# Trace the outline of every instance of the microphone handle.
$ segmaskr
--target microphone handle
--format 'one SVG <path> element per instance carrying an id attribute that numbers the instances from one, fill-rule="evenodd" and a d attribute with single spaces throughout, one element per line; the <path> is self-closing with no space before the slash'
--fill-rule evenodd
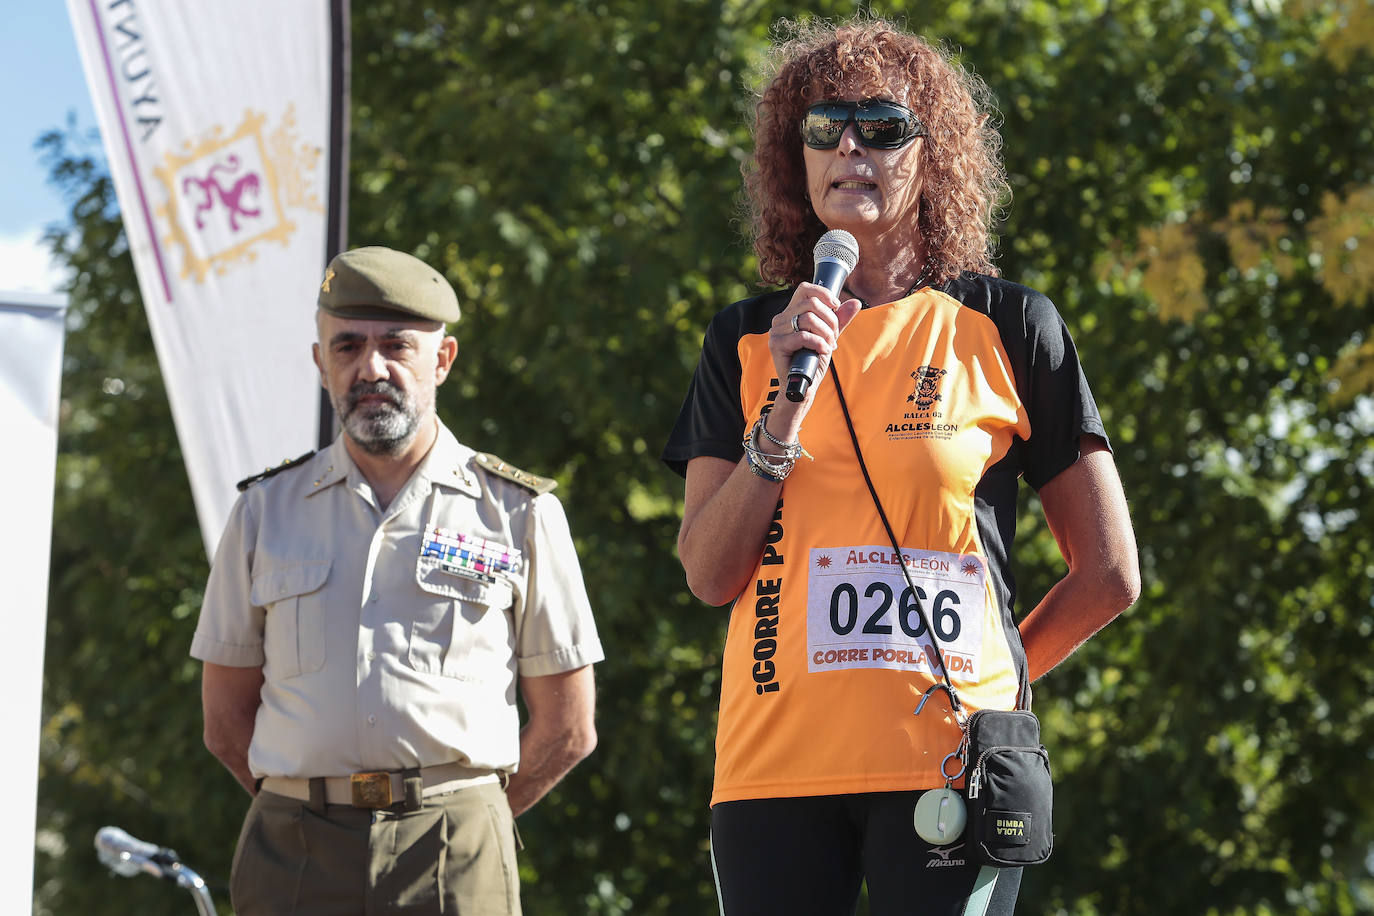
<path id="1" fill-rule="evenodd" d="M 838 299 L 851 270 L 836 258 L 827 257 L 816 261 L 813 284 L 826 288 Z"/>
<path id="2" fill-rule="evenodd" d="M 789 401 L 798 402 L 803 400 L 819 369 L 820 355 L 807 347 L 793 353 L 789 369 L 788 379 L 785 395 Z M 816 263 L 814 283 L 825 288 L 838 298 L 849 273 L 849 269 L 839 260 L 831 258 L 823 258 Z"/>
<path id="3" fill-rule="evenodd" d="M 808 348 L 804 348 L 794 353 L 791 362 L 785 394 L 788 400 L 795 402 L 803 401 L 819 367 L 819 354 Z"/>

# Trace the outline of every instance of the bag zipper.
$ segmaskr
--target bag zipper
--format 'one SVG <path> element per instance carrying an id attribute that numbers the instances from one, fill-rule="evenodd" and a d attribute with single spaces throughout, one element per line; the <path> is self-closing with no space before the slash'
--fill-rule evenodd
<path id="1" fill-rule="evenodd" d="M 1011 750 L 1035 753 L 1038 757 L 1041 752 L 1039 748 L 1034 748 L 1018 745 L 991 746 L 980 755 L 969 776 L 967 784 L 967 796 L 969 800 L 976 799 L 979 795 L 985 762 L 989 755 L 1000 751 Z"/>

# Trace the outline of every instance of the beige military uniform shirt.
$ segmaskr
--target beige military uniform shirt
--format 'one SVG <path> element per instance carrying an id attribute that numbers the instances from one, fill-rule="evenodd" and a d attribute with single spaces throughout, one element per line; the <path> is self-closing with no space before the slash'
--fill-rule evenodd
<path id="1" fill-rule="evenodd" d="M 378 508 L 370 487 L 348 455 L 341 438 L 307 461 L 248 488 L 233 508 L 212 567 L 190 655 L 204 661 L 235 667 L 262 666 L 265 679 L 248 760 L 253 776 L 315 777 L 460 762 L 473 767 L 514 772 L 518 762 L 517 676 L 546 676 L 582 667 L 604 658 L 563 509 L 554 495 L 538 493 L 489 470 L 440 423 L 438 440 L 413 476 L 384 511 Z"/>

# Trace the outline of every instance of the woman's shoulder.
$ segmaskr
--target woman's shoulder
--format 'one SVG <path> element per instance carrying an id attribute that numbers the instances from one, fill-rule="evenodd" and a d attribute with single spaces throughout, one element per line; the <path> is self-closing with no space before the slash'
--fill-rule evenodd
<path id="1" fill-rule="evenodd" d="M 753 297 L 736 301 L 718 311 L 711 321 L 709 333 L 720 334 L 737 338 L 750 334 L 767 333 L 774 317 L 786 308 L 792 295 L 793 289 L 769 290 Z"/>
<path id="2" fill-rule="evenodd" d="M 966 271 L 944 285 L 941 289 L 964 306 L 982 313 L 993 321 L 1008 341 L 1014 338 L 1038 338 L 1046 334 L 1057 335 L 1063 332 L 1064 320 L 1050 297 L 1038 290 L 1002 278 Z"/>
<path id="3" fill-rule="evenodd" d="M 1012 310 L 1024 313 L 1034 313 L 1047 309 L 1054 311 L 1053 303 L 1045 294 L 1033 288 L 999 277 L 968 271 L 964 271 L 941 287 L 943 291 L 964 305 L 991 314 L 995 311 Z"/>

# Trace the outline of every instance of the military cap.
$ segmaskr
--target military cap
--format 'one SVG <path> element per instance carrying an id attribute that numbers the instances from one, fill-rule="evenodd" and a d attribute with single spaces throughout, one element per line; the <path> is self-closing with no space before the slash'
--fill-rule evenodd
<path id="1" fill-rule="evenodd" d="M 317 300 L 320 309 L 341 318 L 385 320 L 390 319 L 427 320 L 450 323 L 460 318 L 460 306 L 454 290 L 445 277 L 421 260 L 407 253 L 379 246 L 368 246 L 345 251 L 334 257 L 326 269 Z"/>

